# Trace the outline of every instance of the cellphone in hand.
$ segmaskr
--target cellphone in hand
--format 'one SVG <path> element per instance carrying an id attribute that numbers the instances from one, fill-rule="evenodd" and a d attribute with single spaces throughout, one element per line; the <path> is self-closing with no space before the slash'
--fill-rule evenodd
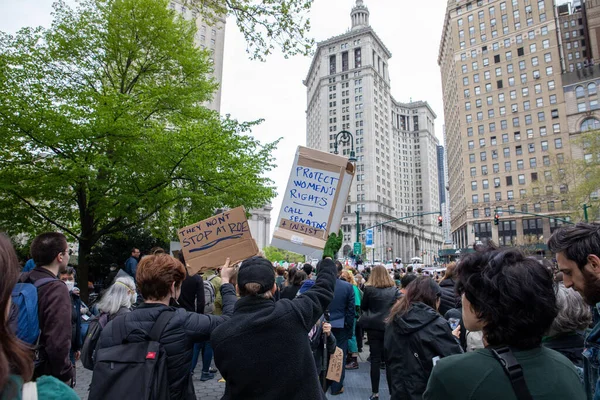
<path id="1" fill-rule="evenodd" d="M 459 325 L 460 324 L 460 320 L 457 318 L 449 318 L 448 321 L 449 325 L 450 323 L 451 330 L 455 330 Z"/>

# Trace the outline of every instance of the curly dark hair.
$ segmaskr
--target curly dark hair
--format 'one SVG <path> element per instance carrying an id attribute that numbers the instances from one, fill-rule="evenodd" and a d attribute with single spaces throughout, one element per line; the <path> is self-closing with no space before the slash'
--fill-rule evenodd
<path id="1" fill-rule="evenodd" d="M 544 335 L 557 315 L 556 296 L 551 272 L 533 258 L 529 258 L 517 250 L 489 250 L 482 249 L 463 258 L 458 265 L 455 273 L 458 278 L 456 289 L 459 294 L 463 294 L 471 304 L 476 315 L 484 324 L 483 332 L 488 345 L 506 345 L 521 349 L 530 349 L 539 346 Z"/>

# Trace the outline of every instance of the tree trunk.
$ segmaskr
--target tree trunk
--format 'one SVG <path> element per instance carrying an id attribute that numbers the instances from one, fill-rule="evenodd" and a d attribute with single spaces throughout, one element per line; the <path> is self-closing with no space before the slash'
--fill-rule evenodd
<path id="1" fill-rule="evenodd" d="M 80 295 L 82 300 L 88 305 L 89 297 L 88 280 L 89 282 L 89 256 L 91 252 L 92 244 L 90 240 L 82 239 L 79 241 L 78 272 L 77 280 L 78 282 L 78 286 L 81 292 Z"/>

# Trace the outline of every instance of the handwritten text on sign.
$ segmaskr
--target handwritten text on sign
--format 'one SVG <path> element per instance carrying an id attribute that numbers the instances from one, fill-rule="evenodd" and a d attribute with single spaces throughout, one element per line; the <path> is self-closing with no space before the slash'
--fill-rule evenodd
<path id="1" fill-rule="evenodd" d="M 339 181 L 339 174 L 303 166 L 297 166 L 292 174 L 283 203 L 283 211 L 285 216 L 291 221 L 307 225 L 320 230 L 326 230 L 331 210 Z"/>
<path id="2" fill-rule="evenodd" d="M 230 220 L 230 213 L 225 213 L 211 219 L 199 222 L 195 225 L 184 228 L 179 231 L 183 248 L 187 249 L 190 253 L 201 252 L 209 249 L 224 241 L 233 240 L 242 238 L 245 233 L 250 231 L 247 220 L 242 222 L 238 221 Z"/>

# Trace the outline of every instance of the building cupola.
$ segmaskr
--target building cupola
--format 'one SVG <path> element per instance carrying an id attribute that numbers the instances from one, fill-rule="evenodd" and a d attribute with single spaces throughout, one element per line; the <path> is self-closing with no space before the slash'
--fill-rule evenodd
<path id="1" fill-rule="evenodd" d="M 352 29 L 357 29 L 369 26 L 369 12 L 368 8 L 364 5 L 363 0 L 356 0 L 356 4 L 353 8 L 351 13 L 352 25 Z"/>

